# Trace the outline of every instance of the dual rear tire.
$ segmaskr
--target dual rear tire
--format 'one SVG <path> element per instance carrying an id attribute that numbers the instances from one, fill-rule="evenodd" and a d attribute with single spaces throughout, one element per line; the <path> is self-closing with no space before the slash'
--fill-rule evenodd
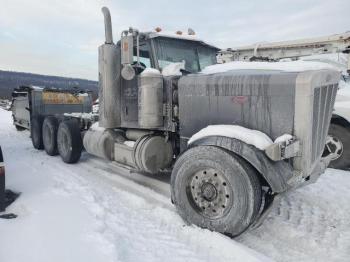
<path id="1" fill-rule="evenodd" d="M 74 119 L 70 119 L 64 121 L 60 123 L 58 130 L 57 137 L 57 145 L 58 151 L 62 159 L 66 163 L 75 163 L 79 161 L 83 147 L 83 144 L 78 121 Z"/>
<path id="2" fill-rule="evenodd" d="M 53 116 L 49 116 L 44 119 L 44 121 L 42 127 L 42 136 L 44 148 L 47 154 L 51 156 L 53 156 L 58 154 L 57 145 L 57 139 L 58 123 L 59 125 L 57 118 Z"/>
<path id="3" fill-rule="evenodd" d="M 70 119 L 59 122 L 57 118 L 53 116 L 47 116 L 43 121 L 41 117 L 36 117 L 32 119 L 31 126 L 31 135 L 32 141 L 34 148 L 39 149 L 39 150 L 44 149 L 48 155 L 53 156 L 59 154 L 64 162 L 69 163 L 75 163 L 79 161 L 83 147 L 83 145 L 80 130 L 79 122 L 74 119 Z"/>
<path id="4" fill-rule="evenodd" d="M 31 119 L 31 128 L 30 130 L 32 143 L 34 148 L 40 150 L 44 149 L 43 139 L 42 134 L 42 130 L 43 118 L 40 116 L 36 116 Z"/>

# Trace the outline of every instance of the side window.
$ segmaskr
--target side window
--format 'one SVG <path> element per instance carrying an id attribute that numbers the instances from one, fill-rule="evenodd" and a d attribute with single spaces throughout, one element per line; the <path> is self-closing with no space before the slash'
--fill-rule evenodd
<path id="1" fill-rule="evenodd" d="M 139 49 L 140 55 L 139 60 L 146 68 L 150 68 L 151 66 L 151 62 L 149 48 L 147 44 L 148 43 L 140 43 L 140 51 Z M 134 61 L 137 61 L 137 50 L 135 46 L 134 51 Z"/>
<path id="2" fill-rule="evenodd" d="M 212 65 L 216 63 L 216 52 L 208 48 L 204 47 L 200 47 L 197 49 L 198 53 L 200 68 L 201 70 L 210 65 Z"/>

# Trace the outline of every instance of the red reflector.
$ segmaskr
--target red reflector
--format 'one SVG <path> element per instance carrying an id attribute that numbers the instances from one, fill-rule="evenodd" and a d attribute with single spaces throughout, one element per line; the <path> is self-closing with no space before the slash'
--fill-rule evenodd
<path id="1" fill-rule="evenodd" d="M 0 166 L 0 176 L 4 176 L 5 174 L 5 168 Z M 1 164 L 0 163 L 0 165 L 1 165 Z"/>
<path id="2" fill-rule="evenodd" d="M 244 104 L 247 100 L 248 102 L 248 97 L 246 96 L 233 96 L 231 99 L 232 102 L 238 104 Z"/>

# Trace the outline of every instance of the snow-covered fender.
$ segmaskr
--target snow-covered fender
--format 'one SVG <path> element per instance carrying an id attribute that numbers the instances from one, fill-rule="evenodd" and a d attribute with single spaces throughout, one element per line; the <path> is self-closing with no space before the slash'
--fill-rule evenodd
<path id="1" fill-rule="evenodd" d="M 286 182 L 292 178 L 293 174 L 292 166 L 287 162 L 283 161 L 279 161 L 275 162 L 269 159 L 264 152 L 253 146 L 236 139 L 222 136 L 208 136 L 194 141 L 189 145 L 190 147 L 197 146 L 208 145 L 221 147 L 234 153 L 241 157 L 251 164 L 263 177 L 269 185 L 273 192 L 280 193 L 285 191 L 290 188 L 290 185 Z"/>

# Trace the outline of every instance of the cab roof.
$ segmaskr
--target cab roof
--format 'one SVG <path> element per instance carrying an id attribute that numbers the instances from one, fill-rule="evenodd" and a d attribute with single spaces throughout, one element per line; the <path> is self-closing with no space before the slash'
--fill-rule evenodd
<path id="1" fill-rule="evenodd" d="M 208 43 L 199 38 L 195 35 L 181 34 L 181 35 L 171 32 L 166 32 L 160 31 L 162 32 L 143 32 L 139 34 L 147 39 L 150 39 L 160 37 L 176 39 L 191 41 L 195 41 L 201 43 L 202 45 L 210 47 L 218 51 L 221 49 L 213 45 Z"/>

